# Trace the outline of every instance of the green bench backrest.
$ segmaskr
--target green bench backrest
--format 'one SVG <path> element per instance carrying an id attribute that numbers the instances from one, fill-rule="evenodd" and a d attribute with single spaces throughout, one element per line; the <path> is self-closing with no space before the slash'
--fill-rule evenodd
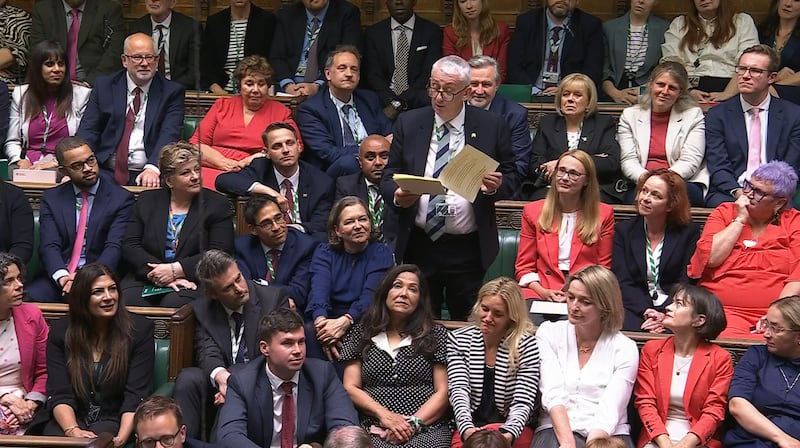
<path id="1" fill-rule="evenodd" d="M 500 247 L 498 255 L 488 269 L 484 278 L 484 282 L 503 276 L 514 278 L 515 269 L 514 269 L 516 257 L 518 249 L 519 237 L 519 230 L 499 228 L 498 233 L 499 243 Z"/>

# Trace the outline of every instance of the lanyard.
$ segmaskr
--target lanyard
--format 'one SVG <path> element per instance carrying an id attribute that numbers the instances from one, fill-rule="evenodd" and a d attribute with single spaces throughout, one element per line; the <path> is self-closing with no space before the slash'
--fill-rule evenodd
<path id="1" fill-rule="evenodd" d="M 308 59 L 310 50 L 317 38 L 322 25 L 320 18 L 314 17 L 311 22 L 306 22 L 306 35 L 308 39 L 308 46 L 304 50 L 305 58 Z M 313 29 L 312 24 L 314 20 L 317 20 L 318 22 L 316 29 Z"/>
<path id="2" fill-rule="evenodd" d="M 45 128 L 42 139 L 41 151 L 43 154 L 47 152 L 45 147 L 48 139 L 51 123 L 53 117 L 54 109 L 48 116 L 46 105 L 42 105 L 42 113 L 43 119 L 45 123 Z"/>
<path id="3" fill-rule="evenodd" d="M 177 252 L 179 241 L 180 233 L 185 222 L 186 214 L 183 215 L 179 215 L 180 223 L 176 225 L 175 221 L 175 216 L 170 205 L 169 214 L 169 222 L 172 235 L 172 240 L 170 243 L 170 248 L 175 252 Z M 180 219 L 181 216 L 184 218 Z"/>
<path id="4" fill-rule="evenodd" d="M 578 145 L 580 141 L 580 138 L 582 133 L 583 121 L 581 121 L 577 135 L 575 138 L 570 138 L 569 133 L 567 133 L 568 143 L 568 149 L 571 150 L 578 149 Z"/>
<path id="5" fill-rule="evenodd" d="M 659 282 L 659 265 L 664 238 L 663 235 L 661 239 L 657 244 L 655 250 L 652 247 L 648 238 L 646 238 L 647 268 L 653 280 L 653 287 L 650 294 L 654 294 L 657 290 Z M 647 235 L 647 227 L 645 222 L 645 235 Z"/>

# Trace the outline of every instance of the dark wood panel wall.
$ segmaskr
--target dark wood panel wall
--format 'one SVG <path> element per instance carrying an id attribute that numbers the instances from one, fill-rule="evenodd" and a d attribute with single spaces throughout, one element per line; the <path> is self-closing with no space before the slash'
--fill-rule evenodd
<path id="1" fill-rule="evenodd" d="M 513 27 L 516 17 L 520 13 L 542 5 L 546 0 L 489 0 L 492 10 L 496 18 L 507 23 Z M 457 0 L 419 0 L 415 9 L 419 15 L 442 25 L 449 23 Z M 629 0 L 579 0 L 579 7 L 605 20 L 617 17 L 625 13 L 629 5 Z M 228 0 L 177 0 L 176 10 L 204 21 L 207 16 L 228 7 Z M 361 8 L 362 23 L 365 27 L 388 16 L 384 0 L 353 0 L 352 2 Z M 770 0 L 721 0 L 732 2 L 736 10 L 750 13 L 758 23 L 763 19 L 768 10 Z M 655 7 L 655 14 L 670 19 L 685 12 L 693 0 L 660 0 Z M 146 14 L 144 0 L 120 0 L 126 17 L 129 21 Z M 283 4 L 293 3 L 293 0 L 253 0 L 255 4 L 269 10 L 275 11 Z M 30 11 L 35 0 L 8 0 L 8 3 Z"/>

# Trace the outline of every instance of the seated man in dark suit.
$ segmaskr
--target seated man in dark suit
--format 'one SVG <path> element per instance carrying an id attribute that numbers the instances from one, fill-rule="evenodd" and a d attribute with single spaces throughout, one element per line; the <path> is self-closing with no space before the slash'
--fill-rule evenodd
<path id="1" fill-rule="evenodd" d="M 128 29 L 129 34 L 141 33 L 151 35 L 156 45 L 156 51 L 159 56 L 158 65 L 158 72 L 166 78 L 179 83 L 188 89 L 199 89 L 199 79 L 195 78 L 199 69 L 198 56 L 202 29 L 200 23 L 189 17 L 173 10 L 176 0 L 146 0 L 145 5 L 149 13 L 130 23 Z"/>
<path id="2" fill-rule="evenodd" d="M 546 0 L 546 5 L 526 12 L 517 17 L 515 30 L 511 38 L 508 49 L 507 84 L 532 84 L 534 95 L 552 97 L 561 79 L 572 73 L 582 73 L 592 78 L 599 91 L 604 63 L 604 47 L 601 20 L 577 8 L 578 0 Z"/>
<path id="3" fill-rule="evenodd" d="M 442 56 L 442 30 L 440 26 L 415 14 L 414 7 L 416 0 L 386 0 L 386 6 L 391 16 L 368 27 L 365 31 L 365 47 L 364 78 L 370 88 L 378 93 L 385 113 L 393 121 L 401 111 L 429 105 L 426 88 L 431 68 L 434 62 Z"/>
<path id="4" fill-rule="evenodd" d="M 500 74 L 497 61 L 488 56 L 475 56 L 469 60 L 471 81 L 469 104 L 498 114 L 502 116 L 511 130 L 512 149 L 514 156 L 517 171 L 524 179 L 528 174 L 528 167 L 531 156 L 532 144 L 527 110 L 519 104 L 497 93 L 500 83 Z"/>
<path id="5" fill-rule="evenodd" d="M 30 47 L 44 40 L 52 40 L 60 43 L 67 56 L 66 64 L 71 80 L 84 82 L 94 86 L 97 76 L 112 74 L 120 68 L 118 56 L 123 49 L 123 40 L 126 34 L 122 8 L 118 2 L 106 0 L 43 0 L 33 3 L 31 32 L 29 43 Z"/>
<path id="6" fill-rule="evenodd" d="M 360 9 L 346 0 L 303 0 L 283 6 L 277 13 L 277 27 L 270 51 L 269 61 L 275 71 L 275 76 L 281 89 L 288 94 L 314 96 L 325 82 L 321 70 L 328 54 L 339 44 L 348 44 L 360 47 L 361 34 Z"/>
<path id="7" fill-rule="evenodd" d="M 740 57 L 737 66 L 737 81 L 739 94 L 710 109 L 705 118 L 706 142 L 706 160 L 710 175 L 709 190 L 706 197 L 706 207 L 716 207 L 722 203 L 735 201 L 742 193 L 742 186 L 759 165 L 774 160 L 782 160 L 793 166 L 796 170 L 800 169 L 800 107 L 788 101 L 770 95 L 769 89 L 775 79 L 779 66 L 780 57 L 771 47 L 759 44 L 746 49 Z M 753 132 L 759 136 L 754 139 Z"/>
<path id="8" fill-rule="evenodd" d="M 288 298 L 285 290 L 253 283 L 242 275 L 233 257 L 223 251 L 212 249 L 205 254 L 197 266 L 197 275 L 208 299 L 198 299 L 192 303 L 195 319 L 195 359 L 199 367 L 189 367 L 181 370 L 176 381 L 174 396 L 183 409 L 189 437 L 206 436 L 200 433 L 203 426 L 201 414 L 207 414 L 205 421 L 210 427 L 217 409 L 210 405 L 220 406 L 225 403 L 228 381 L 232 371 L 243 368 L 246 362 L 258 357 L 259 337 L 259 322 L 262 316 L 279 307 L 288 307 Z"/>
<path id="9" fill-rule="evenodd" d="M 336 194 L 334 202 L 346 196 L 357 196 L 369 206 L 373 217 L 373 227 L 381 230 L 384 224 L 383 217 L 384 201 L 380 191 L 380 180 L 389 158 L 390 142 L 381 135 L 370 135 L 361 142 L 358 160 L 361 169 L 359 173 L 343 176 L 336 179 Z"/>
<path id="10" fill-rule="evenodd" d="M 45 276 L 34 280 L 25 287 L 33 302 L 53 302 L 62 301 L 62 296 L 69 294 L 76 269 L 87 263 L 98 262 L 116 271 L 121 255 L 121 243 L 124 237 L 134 202 L 133 195 L 116 184 L 110 179 L 99 174 L 98 162 L 93 152 L 86 142 L 77 137 L 68 137 L 61 140 L 56 147 L 56 157 L 60 174 L 69 177 L 70 181 L 45 191 L 42 196 L 39 223 L 40 238 L 39 252 Z"/>
<path id="11" fill-rule="evenodd" d="M 225 173 L 217 177 L 215 186 L 218 191 L 241 196 L 252 194 L 264 194 L 276 197 L 290 224 L 297 229 L 313 236 L 321 241 L 327 240 L 327 218 L 333 203 L 334 187 L 332 179 L 309 163 L 299 160 L 302 149 L 299 145 L 295 128 L 287 122 L 276 122 L 269 125 L 262 135 L 266 148 L 267 157 L 255 158 L 249 166 L 238 172 Z"/>
<path id="12" fill-rule="evenodd" d="M 237 262 L 245 278 L 275 286 L 282 286 L 288 291 L 290 306 L 302 314 L 305 310 L 311 280 L 309 270 L 311 259 L 319 241 L 288 225 L 277 201 L 273 196 L 263 195 L 251 195 L 245 207 L 244 217 L 251 234 L 238 236 L 235 241 L 235 249 Z"/>
<path id="13" fill-rule="evenodd" d="M 82 138 L 94 149 L 101 168 L 112 174 L 115 181 L 121 185 L 138 185 L 157 188 L 160 184 L 158 162 L 161 148 L 165 145 L 180 140 L 184 116 L 184 88 L 181 84 L 166 79 L 156 71 L 159 58 L 153 40 L 149 34 L 136 33 L 126 38 L 122 58 L 125 69 L 113 75 L 99 77 L 95 84 L 77 133 Z"/>
<path id="14" fill-rule="evenodd" d="M 316 359 L 306 359 L 306 339 L 302 317 L 292 310 L 277 309 L 263 318 L 260 325 L 260 350 L 265 359 L 260 362 L 252 362 L 237 372 L 230 378 L 226 402 L 220 413 L 218 439 L 220 445 L 229 448 L 251 448 L 273 446 L 321 446 L 327 434 L 335 428 L 348 425 L 357 425 L 359 421 L 357 412 L 330 362 Z"/>
<path id="15" fill-rule="evenodd" d="M 387 135 L 391 133 L 392 124 L 382 111 L 377 96 L 374 92 L 357 88 L 360 78 L 360 54 L 353 45 L 341 45 L 328 55 L 325 67 L 325 76 L 328 81 L 328 88 L 323 88 L 321 93 L 303 102 L 298 109 L 296 119 L 309 161 L 325 170 L 332 178 L 358 172 L 357 154 L 360 143 L 367 135 L 374 134 Z"/>
<path id="16" fill-rule="evenodd" d="M 134 415 L 133 421 L 135 441 L 135 446 L 142 448 L 156 448 L 157 444 L 161 447 L 180 448 L 209 448 L 212 446 L 187 436 L 187 426 L 184 422 L 181 407 L 170 397 L 154 395 L 142 401 L 138 406 Z"/>

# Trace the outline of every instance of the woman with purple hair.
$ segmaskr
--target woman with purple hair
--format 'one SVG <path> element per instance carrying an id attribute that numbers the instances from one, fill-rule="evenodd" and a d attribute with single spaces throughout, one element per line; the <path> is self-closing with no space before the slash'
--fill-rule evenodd
<path id="1" fill-rule="evenodd" d="M 800 212 L 791 208 L 791 202 L 797 187 L 798 177 L 794 168 L 783 161 L 773 161 L 762 165 L 754 171 L 750 179 L 743 182 L 743 194 L 734 202 L 721 204 L 709 216 L 688 269 L 688 277 L 699 279 L 699 284 L 718 296 L 723 304 L 728 325 L 721 337 L 761 338 L 757 323 L 765 314 L 771 302 L 777 298 L 800 294 Z"/>

